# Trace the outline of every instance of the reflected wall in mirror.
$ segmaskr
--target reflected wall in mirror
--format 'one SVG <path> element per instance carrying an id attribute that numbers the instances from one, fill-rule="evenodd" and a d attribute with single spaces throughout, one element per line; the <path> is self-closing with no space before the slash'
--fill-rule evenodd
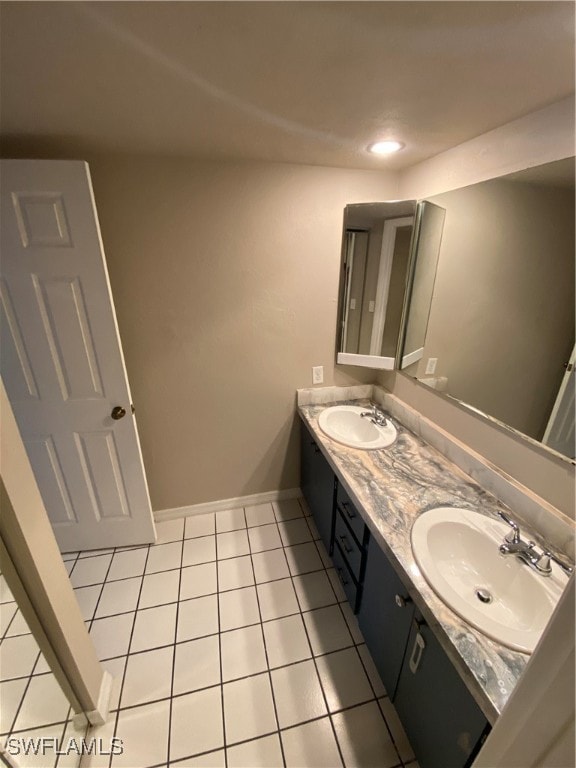
<path id="1" fill-rule="evenodd" d="M 416 211 L 416 201 L 399 201 L 388 203 L 373 203 L 350 205 L 345 208 L 344 219 L 342 269 L 340 291 L 339 334 L 337 362 L 392 370 L 394 365 L 405 299 L 406 285 L 411 266 L 411 249 Z"/>
<path id="2" fill-rule="evenodd" d="M 406 373 L 563 454 L 574 459 L 574 309 L 575 305 L 574 162 L 574 157 L 429 198 L 446 211 L 441 245 L 422 359 L 403 367 Z M 413 307 L 408 308 L 407 332 L 413 322 Z M 426 374 L 431 359 L 437 361 L 433 375 Z M 417 293 L 419 276 L 415 274 L 413 296 Z"/>

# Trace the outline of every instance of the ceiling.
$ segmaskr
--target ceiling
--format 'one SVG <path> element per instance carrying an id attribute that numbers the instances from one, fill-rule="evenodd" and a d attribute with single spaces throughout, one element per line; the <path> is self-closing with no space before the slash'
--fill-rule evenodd
<path id="1" fill-rule="evenodd" d="M 1 2 L 1 109 L 4 155 L 67 156 L 117 152 L 144 153 L 205 158 L 238 158 L 355 168 L 396 170 L 406 168 L 487 131 L 564 98 L 574 91 L 574 2 L 414 2 Z M 397 155 L 381 159 L 367 154 L 365 146 L 378 138 L 397 138 L 407 146 Z"/>

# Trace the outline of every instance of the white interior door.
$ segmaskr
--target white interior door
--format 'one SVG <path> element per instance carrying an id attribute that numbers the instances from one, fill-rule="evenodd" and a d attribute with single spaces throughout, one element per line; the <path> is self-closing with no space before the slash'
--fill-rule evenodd
<path id="1" fill-rule="evenodd" d="M 570 458 L 576 458 L 576 433 L 575 426 L 576 396 L 576 346 L 572 352 L 570 359 L 566 365 L 566 371 L 543 438 L 544 444 Z"/>
<path id="2" fill-rule="evenodd" d="M 7 160 L 0 163 L 1 217 L 1 373 L 50 519 L 62 552 L 151 542 L 155 540 L 155 530 L 140 447 L 92 191 L 88 165 L 79 161 L 29 161 Z"/>

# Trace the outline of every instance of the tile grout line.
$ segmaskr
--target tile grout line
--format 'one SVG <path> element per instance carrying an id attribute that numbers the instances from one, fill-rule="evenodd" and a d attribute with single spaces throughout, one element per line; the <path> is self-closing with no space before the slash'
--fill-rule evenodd
<path id="1" fill-rule="evenodd" d="M 254 582 L 254 587 L 260 620 L 259 624 L 263 643 L 266 664 L 266 668 L 274 710 L 274 714 L 276 725 L 276 731 L 281 753 L 283 766 L 286 766 L 286 759 L 284 751 L 284 747 L 280 733 L 280 727 L 277 704 L 274 689 L 266 639 L 263 622 L 260 602 L 260 598 L 257 587 L 255 570 L 252 555 L 252 544 L 248 535 L 250 555 L 250 560 Z M 277 534 L 280 536 L 279 529 Z M 258 738 L 262 738 L 261 734 Z"/>
<path id="2" fill-rule="evenodd" d="M 96 619 L 96 614 L 98 610 L 104 589 L 107 582 L 107 578 L 111 569 L 114 558 L 116 551 L 114 550 L 108 566 L 104 580 L 101 585 L 101 589 L 96 602 L 93 609 L 88 630 L 89 632 L 92 628 L 93 624 Z M 148 556 L 146 555 L 146 561 Z"/>
<path id="3" fill-rule="evenodd" d="M 171 644 L 153 647 L 120 656 L 107 658 L 101 661 L 110 661 L 118 659 L 128 659 L 128 657 L 141 655 L 145 653 L 169 648 Z M 338 649 L 315 655 L 315 658 L 320 659 L 338 652 L 346 650 L 351 650 L 356 647 L 352 644 Z M 273 671 L 297 665 L 304 661 L 312 658 L 312 656 L 307 659 L 302 659 L 269 668 Z M 178 698 L 192 692 L 209 689 L 215 687 L 219 684 L 214 684 L 205 686 L 181 693 L 174 694 L 173 698 Z M 215 637 L 218 633 L 213 633 L 188 640 L 181 641 L 175 645 L 182 645 L 211 637 Z M 227 632 L 235 632 L 241 630 L 260 626 L 261 622 L 251 624 L 229 630 Z M 245 679 L 261 673 L 252 673 L 231 679 L 224 682 L 237 682 Z M 301 615 L 298 613 L 294 613 L 289 616 L 268 620 L 268 623 L 272 621 L 279 621 L 285 618 Z M 118 709 L 131 709 L 142 704 L 132 704 L 124 707 L 118 707 Z M 169 698 L 165 696 L 152 701 L 161 701 Z M 374 699 L 383 698 L 387 698 L 386 694 L 380 697 L 374 695 Z"/>
<path id="4" fill-rule="evenodd" d="M 191 693 L 208 689 L 215 686 L 206 686 L 174 696 L 176 652 L 178 645 L 188 641 L 178 642 L 177 638 L 180 603 L 211 596 L 216 595 L 218 603 L 218 636 L 220 679 L 222 722 L 224 738 L 224 743 L 223 747 L 226 767 L 228 763 L 228 757 L 227 750 L 229 746 L 251 742 L 278 733 L 284 765 L 286 761 L 281 734 L 284 730 L 289 730 L 329 716 L 334 738 L 344 766 L 344 761 L 332 719 L 332 715 L 370 703 L 375 701 L 402 765 L 404 764 L 385 716 L 375 689 L 359 651 L 359 645 L 366 645 L 364 640 L 356 640 L 337 593 L 333 582 L 328 572 L 333 566 L 327 564 L 319 548 L 320 539 L 315 538 L 315 534 L 310 525 L 314 518 L 306 514 L 300 499 L 296 499 L 303 514 L 286 520 L 279 520 L 273 505 L 271 504 L 274 516 L 274 520 L 249 527 L 245 508 L 241 508 L 245 522 L 245 527 L 218 532 L 216 525 L 216 513 L 213 513 L 215 531 L 211 534 L 205 534 L 198 536 L 186 537 L 186 517 L 184 521 L 181 538 L 173 541 L 163 542 L 159 547 L 180 542 L 181 547 L 180 566 L 175 568 L 168 568 L 146 573 L 151 546 L 145 545 L 128 549 L 122 548 L 114 548 L 104 580 L 101 584 L 83 585 L 77 589 L 92 586 L 101 586 L 100 592 L 90 620 L 90 629 L 96 620 L 95 615 L 101 603 L 102 594 L 105 585 L 134 578 L 141 579 L 128 648 L 128 652 L 124 655 L 110 658 L 120 658 L 125 659 L 125 663 L 117 712 L 115 718 L 115 734 L 118 727 L 121 712 L 135 708 L 144 704 L 156 703 L 165 699 L 158 699 L 151 702 L 144 702 L 126 707 L 121 707 L 121 699 L 125 684 L 129 657 L 168 646 L 159 646 L 131 652 L 136 619 L 140 611 L 147 610 L 164 605 L 176 604 L 176 616 L 170 696 L 168 744 L 168 751 L 167 764 L 177 766 L 177 762 L 171 763 L 170 750 L 173 700 Z M 337 606 L 351 637 L 352 644 L 341 648 L 314 656 L 307 627 L 303 621 L 307 641 L 312 653 L 311 659 L 314 664 L 321 688 L 326 708 L 326 713 L 317 718 L 312 718 L 303 722 L 281 728 L 279 724 L 277 706 L 272 680 L 272 670 L 269 665 L 268 651 L 264 631 L 264 624 L 293 616 L 299 615 L 303 618 L 306 613 L 311 613 L 319 608 L 313 608 L 303 609 L 303 604 L 295 588 L 295 578 L 304 577 L 310 574 L 325 572 L 336 602 L 321 607 Z M 227 744 L 224 699 L 224 686 L 222 648 L 222 634 L 256 626 L 260 626 L 265 650 L 267 670 L 276 719 L 277 729 L 271 733 L 248 738 L 232 745 Z M 286 576 L 265 581 L 256 582 L 254 559 L 256 555 L 267 553 L 278 552 L 281 548 L 285 560 L 287 548 L 294 547 L 312 542 L 321 562 L 321 567 L 312 571 L 294 574 L 288 565 L 288 576 L 295 594 L 299 610 L 289 615 L 263 620 L 258 586 L 284 580 Z M 323 684 L 318 670 L 317 659 L 335 652 L 352 649 L 354 648 L 368 680 L 374 698 L 348 707 L 343 707 L 331 714 Z M 253 588 L 255 592 L 260 620 L 252 624 L 232 628 L 228 630 L 222 630 L 219 595 L 234 591 Z M 150 606 L 140 607 L 145 576 L 165 573 L 179 569 L 178 595 L 177 600 Z M 198 595 L 181 601 L 182 581 L 183 569 L 208 564 L 214 562 L 216 573 L 216 592 L 208 595 Z M 253 580 L 253 585 L 226 590 L 220 590 L 219 563 L 250 556 L 250 562 Z M 107 580 L 116 552 L 135 551 L 147 548 L 144 570 L 140 576 L 111 580 Z M 186 541 L 210 538 L 214 537 L 216 555 L 215 559 L 188 565 L 184 565 L 184 553 Z M 218 558 L 218 534 L 236 533 L 245 532 L 248 543 L 248 553 L 222 558 Z M 253 552 L 249 531 L 262 527 L 275 525 L 275 527 L 282 545 Z M 310 540 L 291 545 L 287 539 L 285 544 L 280 523 L 286 523 L 304 519 L 306 528 L 310 536 Z M 102 619 L 125 615 L 133 611 L 123 611 L 119 613 L 98 617 Z M 306 660 L 301 660 L 284 664 L 273 669 L 278 669 L 299 664 Z M 257 676 L 256 674 L 250 674 L 226 682 L 235 682 Z M 71 575 L 78 561 L 82 560 L 80 551 L 76 556 L 73 567 L 70 572 Z M 200 753 L 194 753 L 199 756 L 218 751 L 220 749 L 211 749 Z M 193 641 L 206 637 L 211 637 L 215 632 L 196 638 L 192 638 Z M 97 552 L 90 557 L 101 556 L 105 553 Z M 32 673 L 28 678 L 27 689 L 33 676 Z M 7 631 L 14 618 L 13 616 L 8 625 Z M 189 759 L 180 757 L 178 761 Z M 110 767 L 113 760 L 111 756 L 110 761 Z"/>
<path id="5" fill-rule="evenodd" d="M 143 577 L 140 584 L 138 599 L 133 616 L 132 624 L 128 646 L 128 652 L 126 655 L 126 662 L 124 666 L 118 699 L 119 707 L 116 713 L 113 735 L 116 736 L 118 729 L 119 720 L 121 711 L 120 706 L 126 678 L 128 666 L 128 658 L 130 654 L 130 649 L 133 639 L 134 632 L 138 611 L 138 606 L 143 585 Z M 107 768 L 112 768 L 113 755 L 111 753 Z M 145 566 L 147 562 L 150 547 L 148 546 L 145 559 Z"/>
<path id="6" fill-rule="evenodd" d="M 350 634 L 353 642 L 353 646 L 359 659 L 371 689 L 374 694 L 374 699 L 369 701 L 375 701 L 386 728 L 388 732 L 395 750 L 402 766 L 404 764 L 392 732 L 378 699 L 388 697 L 387 691 L 384 697 L 378 697 L 358 649 L 358 645 L 366 645 L 363 636 L 361 642 L 356 641 L 345 612 L 342 605 L 346 605 L 351 609 L 350 603 L 346 600 L 341 603 L 338 601 L 337 605 Z M 356 618 L 353 612 L 351 617 Z M 331 585 L 334 591 L 333 585 Z"/>
<path id="7" fill-rule="evenodd" d="M 64 724 L 64 727 L 61 734 L 61 738 L 60 743 L 63 744 L 64 740 L 64 736 L 66 732 L 68 726 L 68 722 L 72 721 L 70 715 L 72 711 L 72 707 L 69 707 L 68 718 Z M 54 768 L 58 768 L 57 767 L 60 762 L 60 758 L 64 755 L 59 754 L 56 756 L 56 760 L 54 764 Z"/>
<path id="8" fill-rule="evenodd" d="M 394 748 L 400 761 L 400 765 L 404 766 L 404 762 L 401 756 L 390 727 L 380 704 L 379 698 L 376 694 L 376 692 L 358 649 L 358 645 L 365 645 L 365 641 L 362 635 L 362 642 L 357 642 L 351 629 L 344 610 L 336 594 L 337 602 L 339 610 L 351 636 L 356 653 L 359 659 L 371 689 L 375 698 L 363 703 L 368 703 L 375 701 L 386 728 L 388 732 Z M 325 562 L 317 545 L 319 555 L 323 563 Z M 342 602 L 350 608 L 350 604 L 347 600 Z M 335 593 L 334 587 L 330 579 L 332 588 Z M 380 698 L 388 697 L 387 691 L 385 696 Z M 332 712 L 330 715 L 332 722 Z M 353 618 L 356 616 L 352 613 Z"/>
<path id="9" fill-rule="evenodd" d="M 178 626 L 180 606 L 180 595 L 182 583 L 182 566 L 184 551 L 185 537 L 184 539 L 185 526 L 184 524 L 182 538 L 180 542 L 180 559 L 181 563 L 179 571 L 178 582 L 178 598 L 176 604 L 175 622 L 174 626 L 171 679 L 170 686 L 169 712 L 168 725 L 168 733 L 166 757 L 166 764 L 170 766 L 171 754 L 172 719 L 174 695 L 174 688 L 176 661 L 177 645 Z M 128 666 L 128 659 L 125 665 Z"/>
<path id="10" fill-rule="evenodd" d="M 13 718 L 10 729 L 7 736 L 10 736 L 14 731 L 14 727 L 23 705 L 24 700 L 29 690 L 33 675 L 33 671 L 37 665 L 39 659 L 42 654 L 41 654 L 40 650 L 32 667 L 32 670 L 25 685 L 21 698 Z M 16 679 L 23 679 L 21 678 L 13 678 Z"/>
<path id="11" fill-rule="evenodd" d="M 208 593 L 199 595 L 181 600 L 170 600 L 166 602 L 158 603 L 148 606 L 143 606 L 137 610 L 145 610 L 166 605 L 173 605 L 179 602 L 188 602 L 194 600 L 217 595 L 219 592 L 210 592 Z M 116 612 L 111 614 L 106 614 L 93 619 L 86 619 L 85 621 L 97 621 L 108 618 L 112 618 L 132 613 L 135 609 L 128 609 L 130 610 Z M 323 565 L 322 568 L 304 572 L 300 574 L 295 574 L 296 577 L 301 576 L 306 576 L 315 573 L 328 572 Z M 221 590 L 220 594 L 224 594 L 242 589 L 246 589 L 256 585 L 252 584 L 244 587 L 235 587 L 231 589 Z M 277 578 L 269 580 L 255 583 L 258 585 L 268 584 L 286 579 L 287 575 Z M 285 548 L 276 548 L 273 550 L 264 550 L 252 554 L 258 555 L 267 552 L 277 551 Z M 114 581 L 112 582 L 106 582 L 102 584 L 94 584 L 89 586 L 95 587 L 118 582 Z M 139 579 L 144 577 L 134 576 L 123 580 Z M 178 570 L 176 567 L 167 571 L 162 571 L 165 573 Z M 232 559 L 238 558 L 227 558 L 218 562 L 226 562 Z M 206 565 L 213 563 L 217 565 L 216 561 L 211 561 L 202 564 Z M 249 553 L 238 557 L 250 557 Z M 336 597 L 336 604 L 346 601 L 339 601 Z M 305 613 L 312 609 L 306 609 L 301 612 Z M 227 632 L 231 630 L 221 630 Z M 156 574 L 146 574 L 149 575 L 158 575 Z M 299 545 L 290 545 L 294 547 Z M 81 587 L 77 589 L 82 589 L 85 587 Z M 312 542 L 303 542 L 306 543 L 314 543 Z M 265 622 L 270 620 L 263 620 Z"/>
<path id="12" fill-rule="evenodd" d="M 281 734 L 288 731 L 296 729 L 304 725 L 307 725 L 327 718 L 327 714 L 316 717 L 310 718 L 301 722 L 280 728 L 276 731 L 269 731 L 255 738 L 253 737 L 234 742 L 228 746 L 235 747 L 245 745 L 257 740 L 267 738 L 279 734 L 281 739 Z M 221 751 L 221 747 L 197 753 L 192 753 L 183 758 L 179 758 L 178 762 L 171 765 L 171 768 L 177 768 L 178 763 L 186 760 L 197 759 Z M 360 702 L 362 703 L 352 705 L 344 710 L 339 710 L 339 713 L 359 708 L 369 702 Z M 390 768 L 403 768 L 402 762 L 390 766 Z M 405 765 L 407 768 L 417 761 L 413 760 Z"/>
<path id="13" fill-rule="evenodd" d="M 183 698 L 193 693 L 203 692 L 220 687 L 220 682 L 215 684 L 204 686 L 173 695 L 172 697 L 168 695 L 153 699 L 147 700 L 121 707 L 113 711 L 120 711 L 124 712 L 151 704 L 155 704 L 167 701 L 171 698 L 176 699 Z M 377 702 L 388 697 L 384 696 L 380 697 L 372 696 L 370 698 L 357 703 L 341 707 L 333 712 L 336 714 L 372 702 Z M 305 658 L 277 667 L 270 668 L 270 672 L 277 671 L 302 664 L 303 663 L 323 656 Z M 226 681 L 224 684 L 233 683 L 244 681 L 254 677 L 266 674 L 267 670 L 260 671 Z M 299 724 L 280 727 L 278 730 L 283 730 L 294 727 Z M 314 718 L 310 718 L 310 720 L 319 719 L 328 715 L 324 714 Z M 64 721 L 59 720 L 54 723 L 48 723 L 44 725 L 54 725 Z M 340 652 L 334 651 L 324 655 L 325 656 Z M 261 737 L 252 737 L 246 740 L 253 740 Z M 29 729 L 18 729 L 17 733 Z M 350 648 L 338 650 L 350 650 Z M 239 742 L 233 742 L 234 745 Z"/>
<path id="14" fill-rule="evenodd" d="M 11 626 L 15 620 L 19 612 L 19 608 L 18 604 L 14 600 L 14 604 L 16 607 L 15 611 L 6 628 L 0 639 L 0 646 L 3 641 L 9 637 L 17 637 L 23 634 L 30 634 L 28 633 L 21 633 L 14 635 L 8 635 Z M 1 606 L 8 605 L 11 603 L 4 603 L 0 605 Z"/>
<path id="15" fill-rule="evenodd" d="M 357 655 L 368 680 L 370 686 L 374 695 L 374 699 L 376 702 L 381 715 L 384 721 L 385 725 L 395 749 L 403 766 L 404 762 L 396 743 L 394 735 L 383 710 L 380 704 L 380 700 L 387 697 L 392 703 L 388 694 L 382 683 L 382 686 L 385 692 L 383 696 L 378 696 L 374 685 L 359 650 L 359 645 L 363 645 L 367 648 L 365 642 L 362 644 L 355 644 L 354 646 Z M 367 651 L 369 653 L 368 648 Z"/>
<path id="16" fill-rule="evenodd" d="M 312 655 L 312 659 L 320 686 L 326 710 L 327 717 L 328 716 L 334 739 L 342 764 L 342 766 L 346 766 L 340 745 L 337 736 L 326 694 L 319 671 L 314 652 L 307 627 L 303 617 L 302 609 L 300 614 L 309 647 Z M 301 604 L 294 583 L 294 576 L 289 566 L 291 581 L 299 607 Z M 319 549 L 315 545 L 315 549 L 323 563 Z M 324 565 L 324 572 L 326 570 Z M 351 636 L 352 642 L 353 637 Z"/>
<path id="17" fill-rule="evenodd" d="M 385 697 L 376 698 L 376 702 L 381 715 L 383 719 L 393 745 L 397 753 L 402 766 L 404 766 L 404 761 L 400 753 L 400 751 L 396 743 L 392 729 L 389 725 L 387 719 L 380 703 L 380 698 L 390 698 L 387 696 Z M 393 705 L 390 699 L 391 704 Z"/>
<path id="18" fill-rule="evenodd" d="M 216 513 L 214 513 L 214 533 L 216 561 L 216 597 L 217 607 L 218 629 L 218 644 L 219 660 L 220 682 L 221 715 L 222 721 L 222 726 L 223 744 L 222 748 L 224 753 L 224 767 L 228 768 L 227 738 L 226 727 L 224 689 L 222 651 L 221 632 L 221 617 L 219 593 L 218 546 L 218 539 Z"/>

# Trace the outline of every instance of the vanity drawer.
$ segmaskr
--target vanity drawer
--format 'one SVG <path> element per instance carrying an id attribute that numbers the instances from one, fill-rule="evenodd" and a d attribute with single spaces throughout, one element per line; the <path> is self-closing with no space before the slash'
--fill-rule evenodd
<path id="1" fill-rule="evenodd" d="M 364 537 L 365 524 L 363 519 L 346 492 L 342 485 L 338 482 L 337 495 L 337 508 L 352 530 L 358 541 L 362 544 Z"/>
<path id="2" fill-rule="evenodd" d="M 363 551 L 343 519 L 341 510 L 336 514 L 335 529 L 335 541 L 339 546 L 343 555 L 346 560 L 349 567 L 358 582 L 361 580 L 361 571 Z"/>
<path id="3" fill-rule="evenodd" d="M 338 543 L 336 541 L 334 548 L 332 557 L 335 569 L 352 609 L 356 612 L 357 606 L 357 586 L 354 578 L 350 571 L 343 554 Z"/>

